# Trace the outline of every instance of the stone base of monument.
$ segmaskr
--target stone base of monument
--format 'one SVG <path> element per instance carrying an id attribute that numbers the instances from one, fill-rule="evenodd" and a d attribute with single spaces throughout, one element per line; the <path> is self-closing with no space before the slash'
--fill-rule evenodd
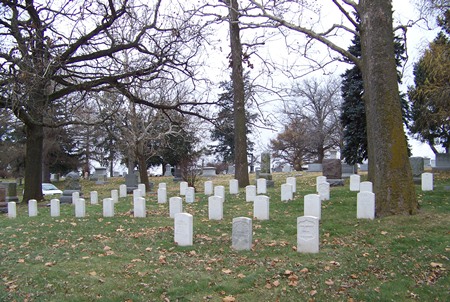
<path id="1" fill-rule="evenodd" d="M 325 181 L 329 183 L 331 187 L 342 186 L 344 186 L 344 179 L 328 179 Z"/>
<path id="2" fill-rule="evenodd" d="M 266 187 L 274 187 L 274 181 L 272 179 L 272 174 L 268 173 L 261 173 L 261 172 L 257 174 L 257 179 L 260 178 L 266 179 Z"/>
<path id="3" fill-rule="evenodd" d="M 126 187 L 127 193 L 128 194 L 132 194 L 134 190 L 135 190 L 139 188 L 136 186 L 128 186 Z"/>
<path id="4" fill-rule="evenodd" d="M 8 211 L 8 206 L 7 202 L 0 202 L 0 212 L 3 213 L 7 213 Z"/>
<path id="5" fill-rule="evenodd" d="M 418 176 L 414 176 L 413 179 L 414 184 L 416 184 L 421 185 L 422 181 L 421 176 L 417 177 Z"/>
<path id="6" fill-rule="evenodd" d="M 64 190 L 62 196 L 61 194 L 60 199 L 59 197 L 60 203 L 71 203 L 69 204 L 73 203 L 72 198 L 72 193 L 77 192 L 79 192 L 81 198 L 82 196 L 82 194 L 80 190 Z"/>

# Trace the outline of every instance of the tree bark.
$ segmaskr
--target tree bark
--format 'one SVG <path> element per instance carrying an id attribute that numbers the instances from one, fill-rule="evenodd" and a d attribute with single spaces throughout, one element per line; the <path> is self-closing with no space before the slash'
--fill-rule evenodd
<path id="1" fill-rule="evenodd" d="M 43 126 L 39 125 L 30 124 L 26 124 L 26 132 L 27 136 L 26 145 L 26 155 L 25 162 L 26 164 L 24 181 L 25 179 L 25 188 L 24 192 L 23 201 L 27 202 L 31 199 L 43 200 L 42 189 L 42 165 L 43 145 L 44 135 Z"/>
<path id="2" fill-rule="evenodd" d="M 364 97 L 367 121 L 368 152 L 369 164 L 369 177 L 373 184 L 376 201 L 376 213 L 378 217 L 401 214 L 413 214 L 417 212 L 418 206 L 407 149 L 407 144 L 402 124 L 402 119 L 394 51 L 392 20 L 392 6 L 390 0 L 361 0 L 359 5 L 361 21 L 360 28 L 362 52 L 362 70 L 364 82 Z"/>
<path id="3" fill-rule="evenodd" d="M 247 150 L 247 129 L 245 111 L 245 98 L 243 74 L 242 59 L 242 47 L 240 37 L 238 6 L 237 0 L 230 0 L 229 3 L 230 41 L 232 65 L 232 75 L 234 102 L 234 127 L 235 131 L 234 135 L 235 143 L 235 176 L 241 188 L 249 185 Z"/>

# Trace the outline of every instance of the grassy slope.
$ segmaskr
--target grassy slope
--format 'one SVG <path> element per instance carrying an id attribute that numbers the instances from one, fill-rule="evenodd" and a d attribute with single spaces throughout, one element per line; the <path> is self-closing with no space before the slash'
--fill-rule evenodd
<path id="1" fill-rule="evenodd" d="M 87 205 L 87 218 L 76 219 L 72 205 L 62 205 L 60 218 L 50 218 L 49 209 L 42 204 L 37 217 L 28 218 L 26 205 L 18 205 L 18 218 L 10 219 L 5 215 L 0 215 L 0 301 L 221 301 L 225 298 L 231 301 L 332 301 L 446 301 L 450 292 L 449 264 L 450 250 L 450 192 L 444 188 L 450 185 L 450 175 L 435 175 L 435 191 L 422 193 L 417 186 L 421 207 L 420 214 L 410 217 L 396 216 L 368 221 L 356 219 L 356 192 L 349 192 L 348 187 L 332 188 L 331 200 L 323 203 L 320 231 L 321 242 L 319 254 L 309 255 L 296 253 L 296 217 L 303 215 L 303 196 L 315 192 L 315 175 L 298 176 L 296 199 L 290 203 L 280 202 L 280 186 L 288 174 L 275 174 L 275 189 L 269 189 L 271 221 L 253 221 L 254 247 L 251 251 L 237 252 L 231 249 L 231 219 L 240 216 L 252 217 L 252 203 L 245 202 L 245 193 L 242 188 L 238 196 L 227 195 L 224 207 L 224 219 L 220 221 L 208 221 L 207 197 L 198 192 L 195 204 L 184 205 L 186 211 L 194 216 L 194 245 L 190 247 L 178 247 L 173 242 L 173 220 L 168 217 L 168 204 L 158 205 L 154 192 L 147 195 L 147 218 L 132 218 L 131 195 L 117 203 L 115 218 L 102 218 L 102 205 Z M 99 191 L 99 200 L 106 197 L 111 189 L 117 189 L 122 179 L 112 179 L 108 185 L 98 186 L 91 182 L 83 182 L 83 194 L 88 197 L 91 190 Z M 177 184 L 169 178 L 154 178 L 154 183 L 167 182 L 170 196 L 177 196 Z M 222 176 L 213 179 L 215 185 L 226 185 L 229 178 Z M 196 190 L 203 191 L 202 184 Z"/>

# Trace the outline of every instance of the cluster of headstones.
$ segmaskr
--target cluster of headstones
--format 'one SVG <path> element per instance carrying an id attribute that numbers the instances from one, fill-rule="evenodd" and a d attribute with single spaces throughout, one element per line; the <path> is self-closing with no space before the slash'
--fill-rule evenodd
<path id="1" fill-rule="evenodd" d="M 317 194 L 309 194 L 304 197 L 304 216 L 297 217 L 297 251 L 305 253 L 317 253 L 319 249 L 319 222 L 321 218 L 322 201 L 330 199 L 330 186 L 325 176 L 317 176 L 316 181 L 316 188 Z M 169 197 L 169 216 L 174 219 L 174 241 L 181 246 L 189 246 L 193 244 L 193 215 L 183 212 L 183 200 L 181 196 L 185 196 L 185 203 L 195 203 L 195 189 L 188 186 L 188 182 L 180 182 L 179 196 Z M 357 219 L 375 219 L 375 195 L 372 191 L 372 183 L 367 181 L 361 182 L 359 174 L 350 175 L 350 191 L 360 191 L 357 195 Z M 256 186 L 250 185 L 245 188 L 246 202 L 253 202 L 253 217 L 258 220 L 269 220 L 269 197 L 263 194 L 267 193 L 266 179 L 258 179 Z M 250 250 L 252 245 L 252 219 L 247 217 L 238 217 L 233 219 L 232 236 L 232 247 L 236 250 Z M 208 196 L 208 219 L 213 220 L 223 220 L 223 204 L 225 200 L 225 186 L 213 186 L 213 181 L 205 181 L 204 186 L 204 194 Z M 146 217 L 146 194 L 145 185 L 139 184 L 137 189 L 133 190 L 133 217 Z M 112 190 L 110 198 L 103 199 L 103 217 L 114 217 L 114 204 L 118 202 L 120 197 L 127 197 L 126 185 L 121 185 L 119 190 Z M 296 177 L 288 177 L 285 184 L 281 184 L 281 201 L 288 201 L 293 199 L 293 195 L 296 191 Z M 75 217 L 81 218 L 86 216 L 86 203 L 84 199 L 79 197 L 79 192 L 73 192 L 72 199 L 75 209 Z M 433 190 L 433 175 L 429 173 L 422 173 L 422 190 Z M 158 203 L 167 203 L 167 192 L 165 183 L 160 183 L 157 191 Z M 60 204 L 58 199 L 52 199 L 50 203 L 51 216 L 56 217 L 60 215 Z M 229 193 L 233 195 L 239 193 L 238 180 L 232 179 L 229 183 Z M 28 204 L 29 208 L 29 216 L 37 216 L 37 200 L 30 200 Z M 16 202 L 8 202 L 8 216 L 12 218 L 16 217 Z M 90 194 L 90 204 L 98 204 L 98 193 L 93 190 Z"/>

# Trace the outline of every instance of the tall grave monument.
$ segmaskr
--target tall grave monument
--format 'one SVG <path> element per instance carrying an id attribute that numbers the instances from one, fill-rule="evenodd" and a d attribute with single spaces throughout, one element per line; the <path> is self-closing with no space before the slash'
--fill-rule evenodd
<path id="1" fill-rule="evenodd" d="M 271 167 L 271 157 L 269 152 L 265 152 L 261 153 L 261 168 L 259 174 L 258 176 L 257 174 L 257 179 L 262 178 L 266 179 L 266 186 L 269 187 L 273 187 L 274 185 L 274 181 L 272 180 Z"/>

